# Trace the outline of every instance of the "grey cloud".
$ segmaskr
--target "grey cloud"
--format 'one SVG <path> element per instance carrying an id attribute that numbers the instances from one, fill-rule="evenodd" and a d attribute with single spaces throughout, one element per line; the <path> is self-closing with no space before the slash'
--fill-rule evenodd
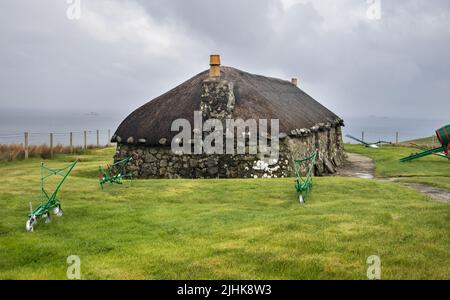
<path id="1" fill-rule="evenodd" d="M 7 1 L 0 2 L 0 63 L 0 108 L 37 107 L 60 109 L 85 107 L 87 111 L 119 107 L 128 112 L 208 67 L 208 54 L 215 52 L 222 54 L 224 64 L 264 75 L 285 77 L 298 76 L 305 91 L 341 115 L 378 115 L 447 118 L 447 111 L 435 107 L 449 107 L 447 96 L 450 92 L 450 60 L 447 54 L 450 42 L 450 3 L 445 0 L 382 1 L 382 20 L 370 21 L 364 18 L 367 5 L 365 0 L 343 0 L 339 2 L 323 0 L 298 2 L 285 10 L 280 0 L 221 1 L 181 0 L 89 1 L 84 9 L 94 8 L 94 3 L 136 4 L 151 21 L 161 28 L 169 28 L 175 39 L 184 39 L 175 44 L 177 54 L 168 56 L 146 53 L 141 47 L 138 34 L 133 40 L 121 38 L 113 41 L 106 41 L 65 17 L 66 1 Z M 118 20 L 105 18 L 110 26 Z"/>

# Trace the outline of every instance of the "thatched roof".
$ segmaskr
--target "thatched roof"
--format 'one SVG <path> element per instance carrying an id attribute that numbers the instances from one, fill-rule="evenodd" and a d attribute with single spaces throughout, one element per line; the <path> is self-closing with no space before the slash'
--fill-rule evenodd
<path id="1" fill-rule="evenodd" d="M 328 125 L 329 126 L 342 125 L 343 121 L 339 117 L 294 85 L 289 81 L 261 76 L 248 73 L 229 67 L 221 67 L 221 78 L 233 82 L 236 102 L 233 114 L 233 119 L 280 119 L 280 131 L 289 134 L 295 130 L 315 128 Z M 181 118 L 187 119 L 193 124 L 194 110 L 200 110 L 201 92 L 202 81 L 208 78 L 208 71 L 204 71 L 168 92 L 145 104 L 129 115 L 121 124 L 112 138 L 112 142 L 127 142 L 142 143 L 154 145 L 159 144 L 161 139 L 171 140 L 176 133 L 171 131 L 171 125 L 174 120 Z"/>

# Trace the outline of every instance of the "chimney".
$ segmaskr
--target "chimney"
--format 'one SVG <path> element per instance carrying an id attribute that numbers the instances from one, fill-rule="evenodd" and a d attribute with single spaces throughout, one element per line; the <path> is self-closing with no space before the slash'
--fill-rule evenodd
<path id="1" fill-rule="evenodd" d="M 292 84 L 296 86 L 298 86 L 298 79 L 296 78 L 292 78 L 291 81 Z"/>
<path id="2" fill-rule="evenodd" d="M 214 78 L 219 78 L 220 76 L 220 63 L 221 65 L 220 59 L 220 55 L 210 55 L 210 68 L 209 77 Z"/>

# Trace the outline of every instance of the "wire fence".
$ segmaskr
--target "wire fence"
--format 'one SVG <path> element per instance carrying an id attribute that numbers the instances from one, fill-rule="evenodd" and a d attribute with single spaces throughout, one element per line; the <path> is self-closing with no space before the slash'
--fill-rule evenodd
<path id="1" fill-rule="evenodd" d="M 381 130 L 363 130 L 356 134 L 353 130 L 351 136 L 368 143 L 374 143 L 382 141 L 383 142 L 387 142 L 393 144 L 407 144 L 409 141 L 419 139 L 423 140 L 421 141 L 430 145 L 431 146 L 438 144 L 437 136 L 431 134 L 427 135 L 419 135 L 414 133 L 408 132 L 402 132 L 396 131 L 388 132 Z M 358 144 L 359 142 L 347 136 L 348 132 L 344 132 L 343 139 L 344 143 L 354 144 Z"/>
<path id="2" fill-rule="evenodd" d="M 94 146 L 99 147 L 109 145 L 111 137 L 111 129 L 100 129 L 98 130 L 91 130 L 67 132 L 34 132 L 12 133 L 0 133 L 0 145 L 10 145 L 14 144 L 19 145 L 47 145 L 52 146 L 56 145 L 71 146 L 75 147 L 80 146 L 86 148 L 89 146 Z"/>
<path id="3" fill-rule="evenodd" d="M 111 129 L 100 129 L 98 130 L 91 130 L 67 132 L 27 132 L 5 133 L 0 132 L 0 145 L 9 145 L 13 144 L 18 145 L 25 145 L 28 136 L 28 145 L 55 145 L 87 147 L 97 146 L 99 147 L 111 144 L 110 143 L 111 137 Z M 397 131 L 392 131 L 391 133 L 387 133 L 384 131 L 364 130 L 357 133 L 353 131 L 352 134 L 359 139 L 370 142 L 377 142 L 381 140 L 396 143 L 400 142 L 417 135 L 406 133 L 402 134 Z M 343 140 L 347 143 L 358 143 L 344 135 L 348 132 L 344 132 Z"/>
<path id="4" fill-rule="evenodd" d="M 95 130 L 89 130 L 66 132 L 15 132 L 10 133 L 6 132 L 0 132 L 0 149 L 4 149 L 0 152 L 9 152 L 7 156 L 12 157 L 14 151 L 21 151 L 20 157 L 28 159 L 29 149 L 33 151 L 38 151 L 32 146 L 46 146 L 51 158 L 53 157 L 54 149 L 62 147 L 69 147 L 71 153 L 74 148 L 84 149 L 109 146 L 111 138 L 111 129 L 97 129 Z M 416 134 L 406 131 L 401 133 L 398 131 L 374 130 L 361 130 L 358 135 L 356 130 L 352 130 L 353 136 L 361 140 L 369 143 L 383 141 L 390 142 L 396 144 L 412 139 Z M 347 130 L 344 130 L 343 139 L 345 143 L 359 143 L 351 139 L 346 136 Z M 436 138 L 432 138 L 427 142 L 432 146 L 437 143 Z M 0 160 L 4 159 L 5 153 L 0 153 Z"/>

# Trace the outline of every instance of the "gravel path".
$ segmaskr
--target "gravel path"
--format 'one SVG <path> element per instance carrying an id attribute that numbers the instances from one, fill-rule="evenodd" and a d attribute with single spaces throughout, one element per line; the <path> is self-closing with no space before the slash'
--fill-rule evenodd
<path id="1" fill-rule="evenodd" d="M 387 181 L 394 182 L 400 185 L 412 188 L 433 199 L 438 201 L 443 202 L 450 204 L 450 190 L 446 189 L 439 188 L 433 187 L 429 185 L 417 183 L 402 182 L 396 181 L 402 177 L 398 178 L 388 178 L 386 179 Z"/>
<path id="2" fill-rule="evenodd" d="M 375 165 L 372 159 L 368 157 L 362 155 L 351 153 L 346 153 L 347 159 L 337 172 L 335 176 L 353 177 L 367 179 L 374 179 Z M 412 188 L 433 199 L 439 201 L 444 202 L 450 204 L 450 190 L 446 189 L 437 188 L 424 184 L 414 183 L 398 182 L 399 177 L 395 178 L 384 178 L 384 180 L 396 183 L 407 187 Z"/>

